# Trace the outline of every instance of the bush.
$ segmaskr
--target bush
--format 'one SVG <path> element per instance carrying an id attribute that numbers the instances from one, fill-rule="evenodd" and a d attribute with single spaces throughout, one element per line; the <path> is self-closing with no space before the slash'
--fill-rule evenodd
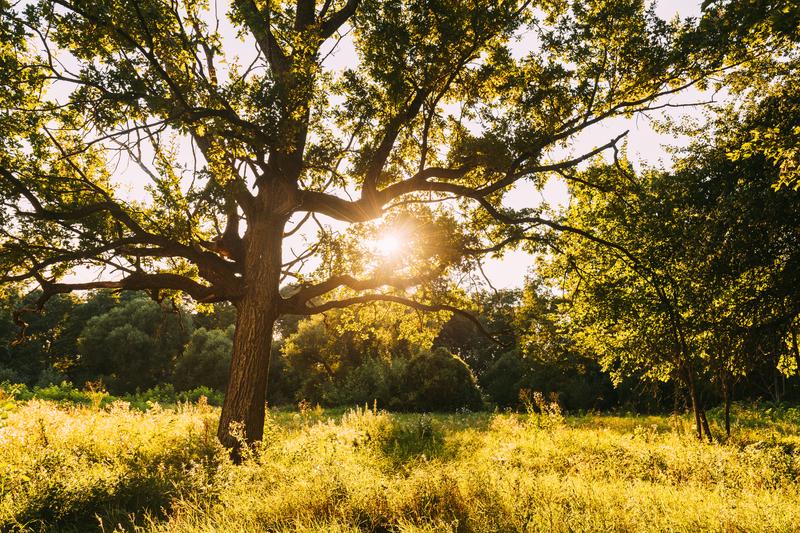
<path id="1" fill-rule="evenodd" d="M 410 360 L 404 374 L 403 386 L 404 391 L 401 395 L 403 408 L 416 411 L 450 411 L 460 409 L 480 410 L 483 406 L 480 391 L 473 373 L 464 361 L 441 347 L 433 350 L 419 353 Z"/>
<path id="2" fill-rule="evenodd" d="M 540 391 L 546 395 L 556 393 L 563 408 L 570 411 L 579 410 L 600 409 L 609 407 L 616 396 L 613 386 L 607 375 L 602 372 L 596 362 L 569 354 L 560 360 L 552 361 L 542 360 L 532 356 L 524 356 L 516 349 L 501 355 L 481 377 L 480 383 L 488 397 L 500 407 L 515 407 L 520 405 L 519 398 L 520 391 L 527 389 Z"/>
<path id="3" fill-rule="evenodd" d="M 181 402 L 198 403 L 202 397 L 205 397 L 208 404 L 214 406 L 221 406 L 224 399 L 224 393 L 218 390 L 203 386 L 201 386 L 190 390 L 177 393 L 177 400 Z"/>
<path id="4" fill-rule="evenodd" d="M 369 359 L 362 364 L 350 371 L 339 383 L 329 381 L 322 389 L 323 402 L 327 405 L 359 405 L 376 403 L 383 408 L 397 409 L 397 396 L 403 386 L 404 374 L 406 366 L 405 362 L 401 360 L 388 361 L 381 359 Z"/>
<path id="5" fill-rule="evenodd" d="M 227 384 L 233 344 L 234 326 L 230 326 L 225 330 L 200 328 L 194 331 L 184 352 L 177 360 L 173 374 L 172 381 L 178 390 L 186 390 L 201 386 L 222 390 Z"/>
<path id="6" fill-rule="evenodd" d="M 81 354 L 80 363 L 72 372 L 77 381 L 95 380 L 99 376 L 113 394 L 130 393 L 138 389 L 147 389 L 169 378 L 173 362 L 182 351 L 192 327 L 190 317 L 181 313 L 176 313 L 141 295 L 129 295 L 129 300 L 121 303 L 106 313 L 89 319 L 80 336 L 78 344 Z"/>
<path id="7" fill-rule="evenodd" d="M 221 406 L 225 395 L 217 390 L 206 387 L 199 387 L 186 391 L 176 392 L 173 384 L 161 384 L 146 391 L 119 397 L 111 395 L 102 390 L 80 390 L 76 388 L 69 382 L 65 381 L 57 385 L 30 388 L 23 384 L 14 384 L 7 382 L 0 383 L 0 397 L 7 397 L 22 402 L 33 400 L 45 400 L 62 404 L 107 407 L 120 400 L 128 403 L 130 408 L 142 411 L 147 411 L 156 403 L 163 405 L 173 405 L 179 402 L 186 403 L 199 403 L 201 397 L 206 397 L 205 403 L 214 406 Z"/>

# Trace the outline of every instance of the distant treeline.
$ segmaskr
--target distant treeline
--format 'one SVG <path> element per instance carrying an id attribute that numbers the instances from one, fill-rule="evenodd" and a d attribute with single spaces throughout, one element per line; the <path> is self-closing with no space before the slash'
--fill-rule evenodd
<path id="1" fill-rule="evenodd" d="M 329 406 L 371 403 L 393 410 L 434 411 L 518 407 L 521 390 L 555 395 L 566 410 L 623 410 L 653 412 L 688 409 L 691 399 L 679 379 L 655 379 L 637 370 L 625 376 L 617 369 L 603 369 L 600 358 L 587 353 L 563 324 L 562 301 L 531 278 L 524 289 L 473 294 L 470 302 L 488 331 L 501 332 L 495 340 L 484 336 L 472 322 L 461 316 L 424 315 L 392 304 L 376 304 L 305 318 L 288 316 L 280 321 L 273 347 L 268 395 L 270 405 L 308 403 Z M 77 386 L 124 396 L 156 389 L 145 398 L 179 399 L 189 391 L 205 390 L 207 397 L 225 389 L 234 333 L 235 307 L 221 304 L 191 309 L 179 301 L 155 301 L 142 293 L 97 291 L 84 296 L 61 295 L 52 299 L 43 314 L 25 314 L 28 326 L 23 337 L 12 319 L 14 310 L 26 304 L 26 297 L 15 296 L 4 299 L 0 316 L 0 381 L 43 387 L 68 381 Z M 772 357 L 762 357 L 730 393 L 736 399 L 800 400 L 800 378 L 777 368 L 782 356 L 780 349 Z M 699 392 L 708 406 L 722 402 L 723 396 L 712 376 L 700 373 Z"/>

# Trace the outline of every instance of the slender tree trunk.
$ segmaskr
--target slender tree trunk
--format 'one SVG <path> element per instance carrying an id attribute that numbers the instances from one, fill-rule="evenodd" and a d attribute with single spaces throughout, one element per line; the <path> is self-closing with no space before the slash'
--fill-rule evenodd
<path id="1" fill-rule="evenodd" d="M 701 410 L 700 408 L 698 395 L 696 390 L 695 383 L 690 370 L 687 367 L 685 371 L 686 375 L 686 383 L 690 398 L 692 410 L 695 418 L 695 425 L 698 437 L 701 441 L 703 436 L 702 429 Z"/>
<path id="2" fill-rule="evenodd" d="M 240 442 L 236 434 L 239 427 L 245 442 L 252 443 L 263 439 L 266 395 L 272 339 L 273 325 L 279 314 L 278 306 L 280 299 L 279 290 L 283 221 L 256 220 L 245 236 L 245 255 L 244 292 L 242 297 L 237 303 L 237 317 L 229 379 L 218 429 L 218 436 L 222 444 L 231 449 L 234 459 L 239 459 Z"/>
<path id="3" fill-rule="evenodd" d="M 674 385 L 674 389 L 673 398 L 674 402 L 673 407 L 673 414 L 676 418 L 680 415 L 681 411 L 680 406 L 680 402 L 683 397 L 682 392 L 680 389 L 680 380 L 675 380 Z M 684 405 L 685 405 L 685 400 L 683 401 Z"/>
<path id="4" fill-rule="evenodd" d="M 701 405 L 700 410 L 700 416 L 702 423 L 702 427 L 706 437 L 709 442 L 713 442 L 713 436 L 710 430 L 710 427 L 706 415 L 705 409 Z"/>
<path id="5" fill-rule="evenodd" d="M 724 378 L 723 384 L 723 388 L 725 411 L 724 418 L 725 416 L 725 427 L 726 437 L 730 439 L 730 416 L 732 400 L 732 392 L 731 388 L 730 379 Z"/>

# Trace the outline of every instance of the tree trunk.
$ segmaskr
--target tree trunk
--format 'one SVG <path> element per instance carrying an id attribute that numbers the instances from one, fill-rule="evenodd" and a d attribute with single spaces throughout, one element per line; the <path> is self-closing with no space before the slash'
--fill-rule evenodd
<path id="1" fill-rule="evenodd" d="M 730 381 L 732 381 L 725 377 L 723 384 L 724 401 L 725 409 L 725 427 L 726 437 L 730 439 L 730 416 L 732 400 L 732 393 Z"/>
<path id="2" fill-rule="evenodd" d="M 237 317 L 229 379 L 218 429 L 218 436 L 222 444 L 231 449 L 235 460 L 240 459 L 241 436 L 247 444 L 262 440 L 263 434 L 267 385 L 274 323 L 278 316 L 279 290 L 283 221 L 257 220 L 244 237 L 245 252 L 244 293 L 237 303 Z"/>
<path id="3" fill-rule="evenodd" d="M 691 372 L 688 368 L 685 370 L 686 374 L 686 383 L 690 398 L 692 410 L 695 418 L 695 425 L 698 437 L 701 441 L 703 436 L 702 430 L 701 409 L 699 404 L 699 400 L 694 381 Z"/>
<path id="4" fill-rule="evenodd" d="M 713 436 L 710 430 L 709 424 L 707 420 L 705 409 L 701 405 L 700 410 L 700 416 L 702 423 L 702 427 L 707 439 L 709 443 L 713 442 Z"/>

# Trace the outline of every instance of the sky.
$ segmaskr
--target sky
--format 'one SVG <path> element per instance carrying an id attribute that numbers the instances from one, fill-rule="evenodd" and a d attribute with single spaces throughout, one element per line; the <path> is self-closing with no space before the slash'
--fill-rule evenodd
<path id="1" fill-rule="evenodd" d="M 666 138 L 655 131 L 647 117 L 640 115 L 628 119 L 620 118 L 604 121 L 575 137 L 568 150 L 551 154 L 553 158 L 582 154 L 604 144 L 624 131 L 630 130 L 626 139 L 628 156 L 635 165 L 639 161 L 647 161 L 649 165 L 661 164 L 669 166 L 669 157 L 664 149 L 665 145 L 680 145 L 686 143 L 687 139 Z M 483 263 L 483 270 L 492 286 L 498 289 L 520 287 L 533 263 L 533 257 L 521 251 L 507 251 L 502 258 L 487 258 Z M 521 181 L 507 196 L 503 204 L 511 208 L 531 207 L 543 202 L 553 206 L 565 206 L 569 200 L 565 183 L 551 179 L 541 191 L 530 183 Z M 240 64 L 247 64 L 254 56 L 253 42 L 243 41 L 236 36 L 236 31 L 224 17 L 220 17 L 223 39 L 226 55 L 239 57 Z M 668 19 L 698 15 L 700 2 L 692 0 L 660 0 L 657 4 L 657 12 L 660 17 Z M 325 60 L 326 68 L 336 72 L 356 63 L 357 57 L 351 39 L 344 38 Z M 145 180 L 131 178 L 142 175 L 130 162 L 119 168 L 119 183 L 126 197 L 144 197 Z M 304 249 L 304 235 L 302 230 L 285 242 L 284 257 L 288 259 Z M 685 103 L 702 101 L 707 97 L 694 91 L 687 91 L 669 98 L 670 103 Z M 534 45 L 521 34 L 514 51 L 520 55 L 530 50 Z M 671 111 L 673 117 L 695 114 L 699 112 L 695 107 Z M 97 274 L 86 271 L 76 273 L 71 277 L 79 279 L 95 278 Z M 225 1 L 211 2 L 222 13 L 225 9 Z M 307 225 L 312 237 L 317 228 Z M 336 228 L 336 222 L 328 220 Z"/>

